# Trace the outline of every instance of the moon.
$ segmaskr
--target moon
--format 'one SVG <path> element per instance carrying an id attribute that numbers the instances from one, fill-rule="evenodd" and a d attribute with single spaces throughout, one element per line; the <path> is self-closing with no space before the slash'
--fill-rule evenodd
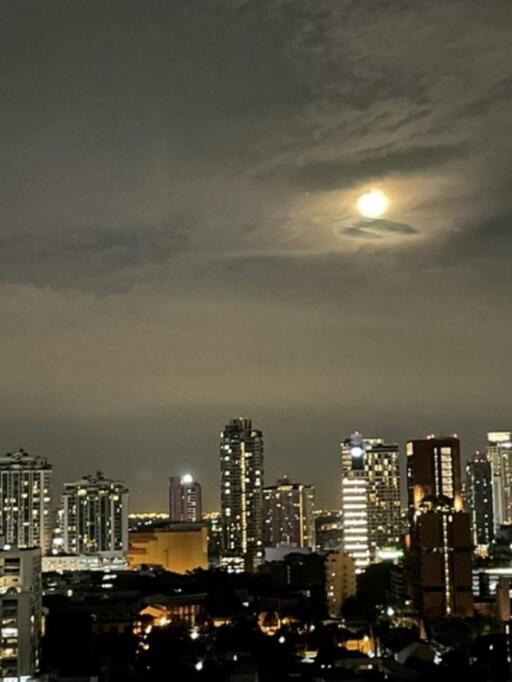
<path id="1" fill-rule="evenodd" d="M 389 201 L 385 194 L 377 190 L 373 190 L 366 192 L 359 197 L 357 201 L 357 207 L 359 211 L 364 217 L 371 218 L 377 218 L 384 214 L 388 206 Z"/>

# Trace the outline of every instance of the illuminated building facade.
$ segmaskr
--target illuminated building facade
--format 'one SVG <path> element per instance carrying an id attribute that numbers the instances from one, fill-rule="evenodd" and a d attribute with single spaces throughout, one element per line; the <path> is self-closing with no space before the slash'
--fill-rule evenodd
<path id="1" fill-rule="evenodd" d="M 146 530 L 130 532 L 129 537 L 128 564 L 131 569 L 143 565 L 158 565 L 169 571 L 182 574 L 197 569 L 208 569 L 208 561 L 207 529 L 205 524 L 195 523 L 168 523 L 164 522 Z"/>
<path id="2" fill-rule="evenodd" d="M 315 528 L 313 515 L 315 495 L 313 486 L 300 483 L 293 483 L 285 476 L 277 481 L 276 485 L 264 487 L 263 492 L 264 544 L 269 547 L 277 547 L 284 546 L 315 549 Z"/>
<path id="3" fill-rule="evenodd" d="M 473 544 L 480 546 L 486 546 L 490 544 L 494 536 L 493 503 L 493 498 L 491 464 L 487 456 L 477 451 L 467 463 L 466 468 L 465 508 L 471 517 Z"/>
<path id="4" fill-rule="evenodd" d="M 166 627 L 170 624 L 186 626 L 190 628 L 194 628 L 204 612 L 204 594 L 195 595 L 185 594 L 167 596 L 161 600 L 165 603 L 152 603 L 144 607 L 139 613 L 139 617 L 134 624 L 134 635 L 141 637 L 147 632 L 148 620 L 153 628 Z"/>
<path id="5" fill-rule="evenodd" d="M 314 510 L 315 530 L 316 550 L 320 552 L 326 552 L 339 551 L 342 545 L 343 533 L 342 512 L 338 509 L 318 509 Z"/>
<path id="6" fill-rule="evenodd" d="M 197 522 L 201 521 L 202 515 L 202 491 L 200 483 L 193 478 L 191 474 L 186 474 L 180 477 L 174 476 L 169 478 L 169 517 L 171 522 Z"/>
<path id="7" fill-rule="evenodd" d="M 325 568 L 326 578 L 325 583 L 327 606 L 330 617 L 335 618 L 339 618 L 341 614 L 341 607 L 346 599 L 356 594 L 356 573 L 354 560 L 348 554 L 341 552 L 331 552 L 325 558 Z"/>
<path id="8" fill-rule="evenodd" d="M 470 617 L 473 612 L 472 587 L 472 541 L 469 514 L 462 511 L 460 467 L 460 442 L 457 437 L 436 438 L 432 436 L 426 439 L 409 441 L 406 446 L 410 530 L 408 560 L 409 574 L 409 583 L 414 605 L 421 615 L 428 617 Z"/>
<path id="9" fill-rule="evenodd" d="M 342 443 L 342 470 L 341 491 L 342 529 L 342 548 L 354 561 L 357 571 L 362 571 L 370 562 L 370 554 L 368 516 L 368 480 L 364 465 L 364 444 L 361 435 L 357 432 Z"/>
<path id="10" fill-rule="evenodd" d="M 73 554 L 71 555 L 59 554 L 44 556 L 42 559 L 42 573 L 54 572 L 57 573 L 91 571 L 105 571 L 128 570 L 128 565 L 125 557 L 119 556 L 110 556 L 106 554 L 85 554 L 81 555 Z"/>
<path id="11" fill-rule="evenodd" d="M 263 559 L 263 456 L 264 450 L 262 432 L 253 428 L 251 420 L 242 417 L 231 419 L 222 432 L 220 438 L 221 504 L 221 521 L 223 532 L 223 555 L 226 560 L 243 559 L 249 570 Z"/>
<path id="12" fill-rule="evenodd" d="M 37 548 L 31 549 L 14 549 L 0 551 L 0 680 L 25 680 L 34 679 L 40 667 L 40 642 L 42 631 L 41 549 Z"/>
<path id="13" fill-rule="evenodd" d="M 51 541 L 50 492 L 52 468 L 45 459 L 31 455 L 22 449 L 14 453 L 8 453 L 0 457 L 0 535 L 5 543 L 14 547 L 25 548 L 40 547 L 44 553 L 49 551 Z"/>
<path id="14" fill-rule="evenodd" d="M 86 554 L 107 553 L 111 555 L 123 555 L 128 550 L 128 490 L 124 483 L 106 478 L 98 471 L 95 475 L 87 476 L 76 482 L 65 484 L 62 499 L 62 546 L 64 554 Z"/>
<path id="15" fill-rule="evenodd" d="M 387 444 L 380 438 L 368 438 L 363 441 L 365 454 L 364 459 L 364 466 L 368 481 L 368 523 L 370 554 L 372 560 L 378 558 L 380 552 L 400 548 L 402 541 L 399 450 L 398 444 Z"/>
<path id="16" fill-rule="evenodd" d="M 363 569 L 370 561 L 377 560 L 381 551 L 399 547 L 401 540 L 401 514 L 400 491 L 399 450 L 397 444 L 386 444 L 382 438 L 364 438 L 358 431 L 342 443 L 342 511 L 343 519 L 342 548 L 354 558 L 358 570 Z"/>
<path id="17" fill-rule="evenodd" d="M 494 528 L 495 532 L 499 529 L 500 525 L 508 525 L 512 524 L 512 431 L 497 431 L 487 433 L 487 456 L 491 464 L 493 499 L 493 506 Z"/>
<path id="18" fill-rule="evenodd" d="M 208 552 L 208 560 L 210 566 L 218 566 L 222 552 L 222 533 L 221 516 L 219 512 L 207 512 L 203 514 L 203 520 L 207 528 Z"/>

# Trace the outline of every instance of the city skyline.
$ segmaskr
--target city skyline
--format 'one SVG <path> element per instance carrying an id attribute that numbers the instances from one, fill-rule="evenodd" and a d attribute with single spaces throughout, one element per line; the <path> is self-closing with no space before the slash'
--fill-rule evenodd
<path id="1" fill-rule="evenodd" d="M 392 680 L 512 680 L 512 422 L 510 342 L 512 335 L 512 0 L 147 0 L 0 0 L 0 499 L 0 679 L 150 682 L 171 678 L 188 682 Z"/>
<path id="2" fill-rule="evenodd" d="M 384 3 L 219 0 L 215 2 L 135 2 L 39 3 L 4 3 L 0 33 L 4 106 L 0 143 L 4 155 L 0 175 L 0 304 L 3 324 L 0 427 L 5 451 L 23 447 L 51 458 L 65 480 L 72 477 L 86 457 L 92 468 L 121 469 L 142 510 L 153 502 L 151 489 L 172 470 L 193 470 L 210 489 L 216 479 L 215 434 L 228 415 L 246 413 L 266 427 L 272 479 L 286 471 L 329 491 L 329 477 L 314 479 L 319 452 L 327 469 L 340 438 L 356 428 L 400 442 L 427 432 L 461 433 L 467 453 L 484 446 L 483 435 L 489 428 L 509 428 L 510 332 L 512 201 L 509 191 L 511 120 L 510 2 Z"/>
<path id="3" fill-rule="evenodd" d="M 288 477 L 301 481 L 301 485 L 312 486 L 315 490 L 315 509 L 341 509 L 340 480 L 332 472 L 339 472 L 339 449 L 344 446 L 345 433 L 336 442 L 335 452 L 329 453 L 329 458 L 324 460 L 329 469 L 307 478 L 299 475 L 293 465 L 288 472 L 279 469 L 279 463 L 283 461 L 278 456 L 275 461 L 272 453 L 268 453 L 265 462 L 265 486 L 273 485 L 270 481 Z M 182 471 L 178 478 L 192 478 L 195 486 L 203 478 L 202 471 L 208 470 L 198 466 L 176 467 L 172 464 L 167 473 L 166 483 L 161 480 L 155 485 L 150 486 L 148 482 L 133 482 L 124 476 L 118 476 L 127 486 L 130 491 L 130 513 L 161 512 L 169 513 L 169 474 L 177 470 Z M 94 466 L 84 467 L 78 466 L 66 478 L 53 457 L 38 452 L 28 453 L 23 447 L 18 451 L 28 457 L 47 461 L 52 472 L 51 494 L 52 498 L 52 508 L 57 509 L 60 494 L 71 479 L 76 478 L 82 473 L 89 477 L 87 470 L 94 471 Z M 207 480 L 205 486 L 200 486 L 202 499 L 201 508 L 203 513 L 216 512 L 220 511 L 220 485 L 222 478 L 219 474 L 217 461 L 215 463 L 214 480 Z M 409 434 L 404 440 L 384 437 L 383 441 L 390 443 L 394 442 L 398 447 L 398 458 L 400 466 L 400 499 L 403 507 L 406 503 L 407 495 L 405 480 L 406 468 L 406 444 L 413 437 Z M 422 434 L 415 434 L 414 437 L 423 438 L 432 436 L 441 437 L 450 437 L 455 435 L 461 442 L 461 466 L 465 467 L 477 453 L 486 451 L 485 446 L 470 450 L 464 446 L 464 440 L 460 433 L 438 432 L 429 431 Z M 481 440 L 485 444 L 489 436 L 512 434 L 512 430 L 486 430 Z M 3 453 L 0 458 L 10 458 L 19 456 L 17 451 Z M 377 431 L 364 433 L 364 439 L 375 439 Z M 147 496 L 152 500 L 152 504 L 141 505 L 139 501 Z M 324 487 L 316 482 L 322 479 L 322 472 L 329 483 Z M 352 429 L 351 434 L 361 434 L 360 429 Z M 218 442 L 218 427 L 214 435 Z M 116 478 L 116 471 L 109 472 Z M 235 420 L 248 418 L 238 416 Z M 487 457 L 491 458 L 491 451 L 488 451 Z M 381 431 L 377 439 L 381 440 Z"/>

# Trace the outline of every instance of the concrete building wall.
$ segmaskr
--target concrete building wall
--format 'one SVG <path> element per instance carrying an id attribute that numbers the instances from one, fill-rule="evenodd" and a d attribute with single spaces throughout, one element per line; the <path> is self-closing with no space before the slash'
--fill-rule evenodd
<path id="1" fill-rule="evenodd" d="M 326 584 L 326 597 L 328 610 L 331 617 L 336 618 L 340 617 L 341 607 L 346 599 L 356 594 L 356 566 L 354 561 L 347 553 L 341 552 L 334 552 L 327 555 L 325 559 Z"/>
<path id="2" fill-rule="evenodd" d="M 129 535 L 128 565 L 131 569 L 146 564 L 159 565 L 167 570 L 178 573 L 183 573 L 199 568 L 208 569 L 208 553 L 207 530 L 206 525 L 192 524 L 169 524 L 166 528 L 132 532 Z"/>

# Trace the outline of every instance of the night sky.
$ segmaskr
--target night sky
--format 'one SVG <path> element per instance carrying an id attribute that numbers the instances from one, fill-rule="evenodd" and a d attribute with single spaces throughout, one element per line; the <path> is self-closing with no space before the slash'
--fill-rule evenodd
<path id="1" fill-rule="evenodd" d="M 339 442 L 355 428 L 399 442 L 431 432 L 461 434 L 465 454 L 484 444 L 486 430 L 512 428 L 512 5 L 510 0 L 144 0 L 134 1 L 0 0 L 0 358 L 0 430 L 3 452 L 23 447 L 53 461 L 59 482 L 99 469 L 130 484 L 133 511 L 166 507 L 166 476 L 190 470 L 204 483 L 207 509 L 217 506 L 219 432 L 230 416 L 248 415 L 265 434 L 267 483 L 283 473 L 316 485 L 320 504 L 336 503 Z M 359 195 L 374 188 L 387 194 L 390 209 L 376 221 L 364 220 L 355 207 Z"/>

